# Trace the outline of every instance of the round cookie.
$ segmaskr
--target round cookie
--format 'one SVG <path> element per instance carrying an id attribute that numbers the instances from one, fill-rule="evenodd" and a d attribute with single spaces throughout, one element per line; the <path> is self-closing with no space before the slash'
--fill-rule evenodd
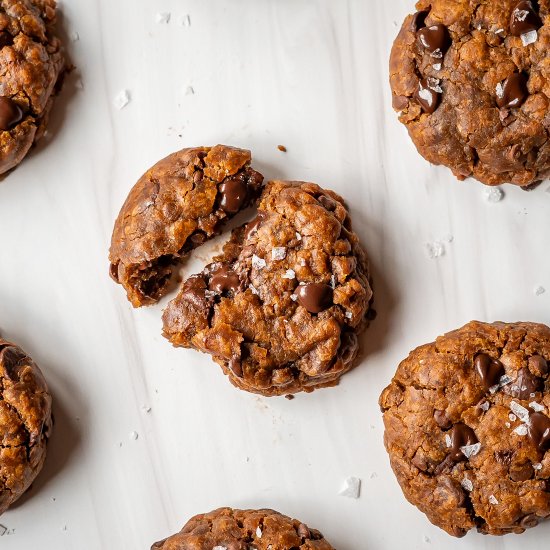
<path id="1" fill-rule="evenodd" d="M 52 426 L 51 409 L 51 397 L 41 371 L 28 355 L 18 347 L 0 338 L 0 515 L 27 490 L 42 468 L 46 455 L 46 449 Z"/>
<path id="2" fill-rule="evenodd" d="M 549 361 L 550 357 L 550 327 L 534 323 L 492 324 L 470 322 L 462 328 L 440 337 L 434 342 L 417 348 L 399 365 L 396 375 L 380 397 L 385 427 L 385 443 L 393 470 L 407 499 L 427 515 L 431 522 L 455 536 L 461 536 L 474 527 L 483 533 L 497 535 L 522 532 L 550 515 L 550 401 Z"/>
<path id="3" fill-rule="evenodd" d="M 341 376 L 354 366 L 358 350 L 358 336 L 366 327 L 373 313 L 370 307 L 373 299 L 367 257 L 352 229 L 349 214 L 341 197 L 312 183 L 274 181 L 267 184 L 260 200 L 258 218 L 234 231 L 220 256 L 200 274 L 185 280 L 177 297 L 170 302 L 163 315 L 164 335 L 176 346 L 194 348 L 212 355 L 236 387 L 267 396 L 291 394 L 337 384 Z"/>
<path id="4" fill-rule="evenodd" d="M 200 147 L 182 150 L 166 157 L 145 173 L 132 189 L 121 210 L 114 227 L 110 249 L 111 277 L 126 289 L 128 298 L 134 307 L 138 307 L 155 303 L 166 293 L 174 265 L 192 250 L 220 232 L 226 222 L 257 199 L 264 177 L 250 167 L 251 155 L 249 151 L 222 145 L 211 147 Z"/>
<path id="5" fill-rule="evenodd" d="M 0 0 L 0 66 L 2 77 L 0 81 L 0 175 L 19 165 L 32 146 L 44 133 L 54 96 L 59 86 L 66 67 L 61 43 L 55 35 L 56 9 L 56 0 Z"/>
<path id="6" fill-rule="evenodd" d="M 319 531 L 308 528 L 305 524 L 272 510 L 234 510 L 230 508 L 221 508 L 207 514 L 203 514 L 193 517 L 183 528 L 179 533 L 152 545 L 151 550 L 334 550 Z"/>
<path id="7" fill-rule="evenodd" d="M 459 179 L 473 177 L 488 185 L 511 183 L 526 187 L 550 176 L 550 125 L 548 121 L 550 102 L 550 75 L 547 68 L 550 61 L 550 0 L 485 0 L 420 0 L 416 5 L 418 12 L 407 17 L 393 46 L 390 62 L 390 81 L 393 94 L 393 105 L 419 152 L 431 163 L 448 166 Z"/>

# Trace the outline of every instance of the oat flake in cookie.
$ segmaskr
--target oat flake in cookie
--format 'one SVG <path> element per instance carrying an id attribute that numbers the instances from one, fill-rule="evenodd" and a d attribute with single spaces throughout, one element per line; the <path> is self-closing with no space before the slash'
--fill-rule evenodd
<path id="1" fill-rule="evenodd" d="M 4 174 L 19 164 L 32 146 L 44 133 L 55 94 L 66 67 L 61 43 L 55 35 L 56 5 L 55 0 L 0 0 L 0 68 L 2 76 L 0 80 L 0 174 Z"/>
<path id="2" fill-rule="evenodd" d="M 352 229 L 349 214 L 341 197 L 310 183 L 276 181 L 268 183 L 262 195 L 257 218 L 233 232 L 221 255 L 201 273 L 185 281 L 178 295 L 164 311 L 164 335 L 176 346 L 195 348 L 211 354 L 236 387 L 267 396 L 291 394 L 337 384 L 341 376 L 353 367 L 358 351 L 358 336 L 367 325 L 372 313 L 370 306 L 373 300 L 367 257 Z"/>
<path id="3" fill-rule="evenodd" d="M 114 227 L 110 250 L 111 276 L 126 289 L 128 298 L 135 307 L 152 304 L 158 301 L 166 291 L 174 265 L 192 250 L 220 232 L 226 222 L 257 199 L 264 177 L 250 167 L 251 155 L 249 151 L 222 145 L 211 147 L 201 147 L 181 150 L 163 159 L 145 173 L 132 189 L 122 208 Z"/>
<path id="4" fill-rule="evenodd" d="M 393 470 L 407 499 L 427 515 L 431 522 L 455 536 L 461 536 L 474 527 L 486 534 L 522 533 L 525 529 L 533 527 L 550 515 L 550 392 L 549 385 L 550 327 L 535 323 L 487 324 L 474 321 L 415 350 L 400 364 L 392 383 L 381 393 L 380 404 L 384 415 L 385 443 Z"/>
<path id="5" fill-rule="evenodd" d="M 51 411 L 51 398 L 45 381 L 37 365 L 18 347 L 0 338 L 0 514 L 4 513 L 28 488 L 41 470 L 46 456 L 46 449 L 52 426 Z"/>
<path id="6" fill-rule="evenodd" d="M 334 550 L 319 531 L 310 528 L 305 524 L 272 510 L 234 510 L 230 508 L 221 508 L 210 513 L 198 515 L 189 520 L 180 532 L 164 540 L 152 545 L 151 550 Z"/>
<path id="7" fill-rule="evenodd" d="M 550 176 L 550 76 L 547 69 L 550 59 L 550 0 L 421 0 L 416 4 L 417 12 L 407 17 L 392 49 L 390 64 L 390 77 L 394 107 L 398 112 L 419 152 L 431 163 L 448 166 L 459 179 L 473 177 L 488 185 L 511 183 L 521 186 L 528 186 Z"/>

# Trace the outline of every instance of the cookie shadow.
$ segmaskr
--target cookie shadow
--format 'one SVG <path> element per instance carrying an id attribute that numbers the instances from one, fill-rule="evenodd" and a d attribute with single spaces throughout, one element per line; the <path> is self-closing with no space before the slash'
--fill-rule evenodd
<path id="1" fill-rule="evenodd" d="M 43 468 L 29 488 L 9 509 L 14 509 L 25 505 L 28 500 L 33 498 L 39 493 L 46 489 L 61 472 L 66 469 L 71 460 L 81 443 L 81 437 L 75 422 L 68 413 L 63 401 L 56 392 L 51 389 L 51 383 L 55 376 L 53 372 L 45 369 L 45 374 L 47 381 L 50 385 L 50 392 L 52 396 L 52 406 L 53 428 L 48 444 L 46 460 Z M 70 388 L 64 389 L 71 392 Z M 69 395 L 75 395 L 72 391 Z"/>

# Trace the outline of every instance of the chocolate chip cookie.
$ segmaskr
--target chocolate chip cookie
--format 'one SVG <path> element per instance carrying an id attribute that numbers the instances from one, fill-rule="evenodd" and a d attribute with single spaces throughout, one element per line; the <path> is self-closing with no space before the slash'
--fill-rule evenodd
<path id="1" fill-rule="evenodd" d="M 165 294 L 174 266 L 193 249 L 219 233 L 226 222 L 252 203 L 259 194 L 264 177 L 250 167 L 251 155 L 249 151 L 221 145 L 213 147 L 203 147 L 184 149 L 163 159 L 145 173 L 132 189 L 122 208 L 114 227 L 110 249 L 111 277 L 125 288 L 128 298 L 134 307 L 152 304 L 156 302 Z"/>
<path id="2" fill-rule="evenodd" d="M 392 49 L 390 64 L 390 78 L 393 95 L 393 103 L 418 150 L 430 163 L 448 166 L 459 179 L 473 177 L 488 185 L 511 183 L 526 187 L 550 176 L 550 79 L 547 68 L 550 61 L 550 0 L 420 0 L 416 5 L 418 12 L 407 17 Z"/>
<path id="3" fill-rule="evenodd" d="M 42 468 L 46 455 L 46 449 L 52 426 L 51 411 L 51 397 L 41 371 L 28 355 L 18 347 L 0 338 L 0 515 L 27 490 Z"/>
<path id="4" fill-rule="evenodd" d="M 56 0 L 0 0 L 0 66 L 2 77 L 0 81 L 0 175 L 19 165 L 32 146 L 44 133 L 54 96 L 59 86 L 66 67 L 61 43 L 55 35 L 56 9 Z"/>
<path id="5" fill-rule="evenodd" d="M 399 366 L 393 381 L 382 393 L 380 403 L 384 415 L 385 442 L 393 470 L 407 499 L 425 513 L 432 522 L 452 535 L 461 536 L 474 527 L 483 533 L 494 534 L 518 533 L 535 526 L 550 514 L 550 382 L 549 375 L 550 345 L 550 327 L 534 323 L 492 324 L 471 322 L 462 328 L 440 337 L 434 342 L 417 348 Z"/>
<path id="6" fill-rule="evenodd" d="M 373 299 L 367 257 L 352 229 L 350 217 L 341 197 L 312 183 L 274 181 L 267 184 L 261 198 L 256 219 L 234 231 L 220 256 L 201 273 L 185 281 L 177 297 L 170 302 L 163 315 L 164 335 L 176 346 L 194 348 L 212 355 L 236 387 L 267 396 L 289 394 L 337 384 L 341 376 L 353 367 L 358 351 L 358 336 L 367 325 L 372 314 L 371 305 Z"/>
<path id="7" fill-rule="evenodd" d="M 327 542 L 319 531 L 311 529 L 299 521 L 290 518 L 272 510 L 234 510 L 230 508 L 222 508 L 209 513 L 193 517 L 183 528 L 179 533 L 152 545 L 151 550 L 333 550 L 332 546 Z"/>

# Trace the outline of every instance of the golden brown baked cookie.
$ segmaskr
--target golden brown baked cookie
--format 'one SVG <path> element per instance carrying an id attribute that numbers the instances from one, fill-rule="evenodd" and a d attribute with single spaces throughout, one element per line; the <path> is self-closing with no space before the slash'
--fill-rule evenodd
<path id="1" fill-rule="evenodd" d="M 27 490 L 42 468 L 46 455 L 46 449 L 52 426 L 51 409 L 51 398 L 46 383 L 38 366 L 18 347 L 0 338 L 0 515 Z"/>
<path id="2" fill-rule="evenodd" d="M 251 155 L 249 151 L 222 145 L 211 147 L 200 147 L 182 150 L 163 159 L 145 173 L 132 189 L 115 223 L 110 249 L 111 277 L 125 288 L 129 299 L 134 307 L 152 304 L 158 301 L 166 291 L 174 264 L 178 262 L 192 250 L 220 232 L 225 223 L 258 197 L 264 177 L 250 167 Z"/>
<path id="3" fill-rule="evenodd" d="M 532 323 L 499 323 L 487 324 L 474 321 L 415 350 L 400 364 L 391 384 L 381 393 L 380 404 L 384 415 L 385 443 L 393 470 L 407 499 L 427 515 L 431 522 L 455 536 L 461 536 L 474 527 L 481 532 L 496 535 L 522 532 L 550 516 L 550 389 L 548 362 L 550 358 L 550 327 Z"/>
<path id="4" fill-rule="evenodd" d="M 371 305 L 373 298 L 367 256 L 352 228 L 350 216 L 341 197 L 312 183 L 275 181 L 267 184 L 260 200 L 258 218 L 234 231 L 222 254 L 200 274 L 189 278 L 164 312 L 164 335 L 176 346 L 194 348 L 212 355 L 235 386 L 248 391 L 268 396 L 291 394 L 337 384 L 341 376 L 354 367 L 358 349 L 358 336 L 367 326 L 372 314 Z"/>
<path id="5" fill-rule="evenodd" d="M 430 163 L 448 166 L 459 179 L 473 177 L 488 185 L 496 185 L 509 182 L 521 186 L 528 186 L 550 175 L 550 127 L 549 123 L 550 77 L 547 68 L 550 61 L 550 0 L 421 0 L 416 3 L 417 13 L 406 18 L 392 49 L 390 64 L 390 78 L 393 95 L 393 103 L 418 150 Z"/>
<path id="6" fill-rule="evenodd" d="M 151 550 L 334 550 L 319 531 L 311 529 L 299 521 L 290 518 L 272 510 L 234 510 L 230 508 L 221 508 L 207 514 L 203 514 L 193 517 L 183 528 L 179 533 L 152 545 Z"/>
<path id="7" fill-rule="evenodd" d="M 54 96 L 66 69 L 62 46 L 55 34 L 56 10 L 56 0 L 0 0 L 0 69 L 2 76 L 0 80 L 0 175 L 19 165 L 32 146 L 44 133 Z"/>

